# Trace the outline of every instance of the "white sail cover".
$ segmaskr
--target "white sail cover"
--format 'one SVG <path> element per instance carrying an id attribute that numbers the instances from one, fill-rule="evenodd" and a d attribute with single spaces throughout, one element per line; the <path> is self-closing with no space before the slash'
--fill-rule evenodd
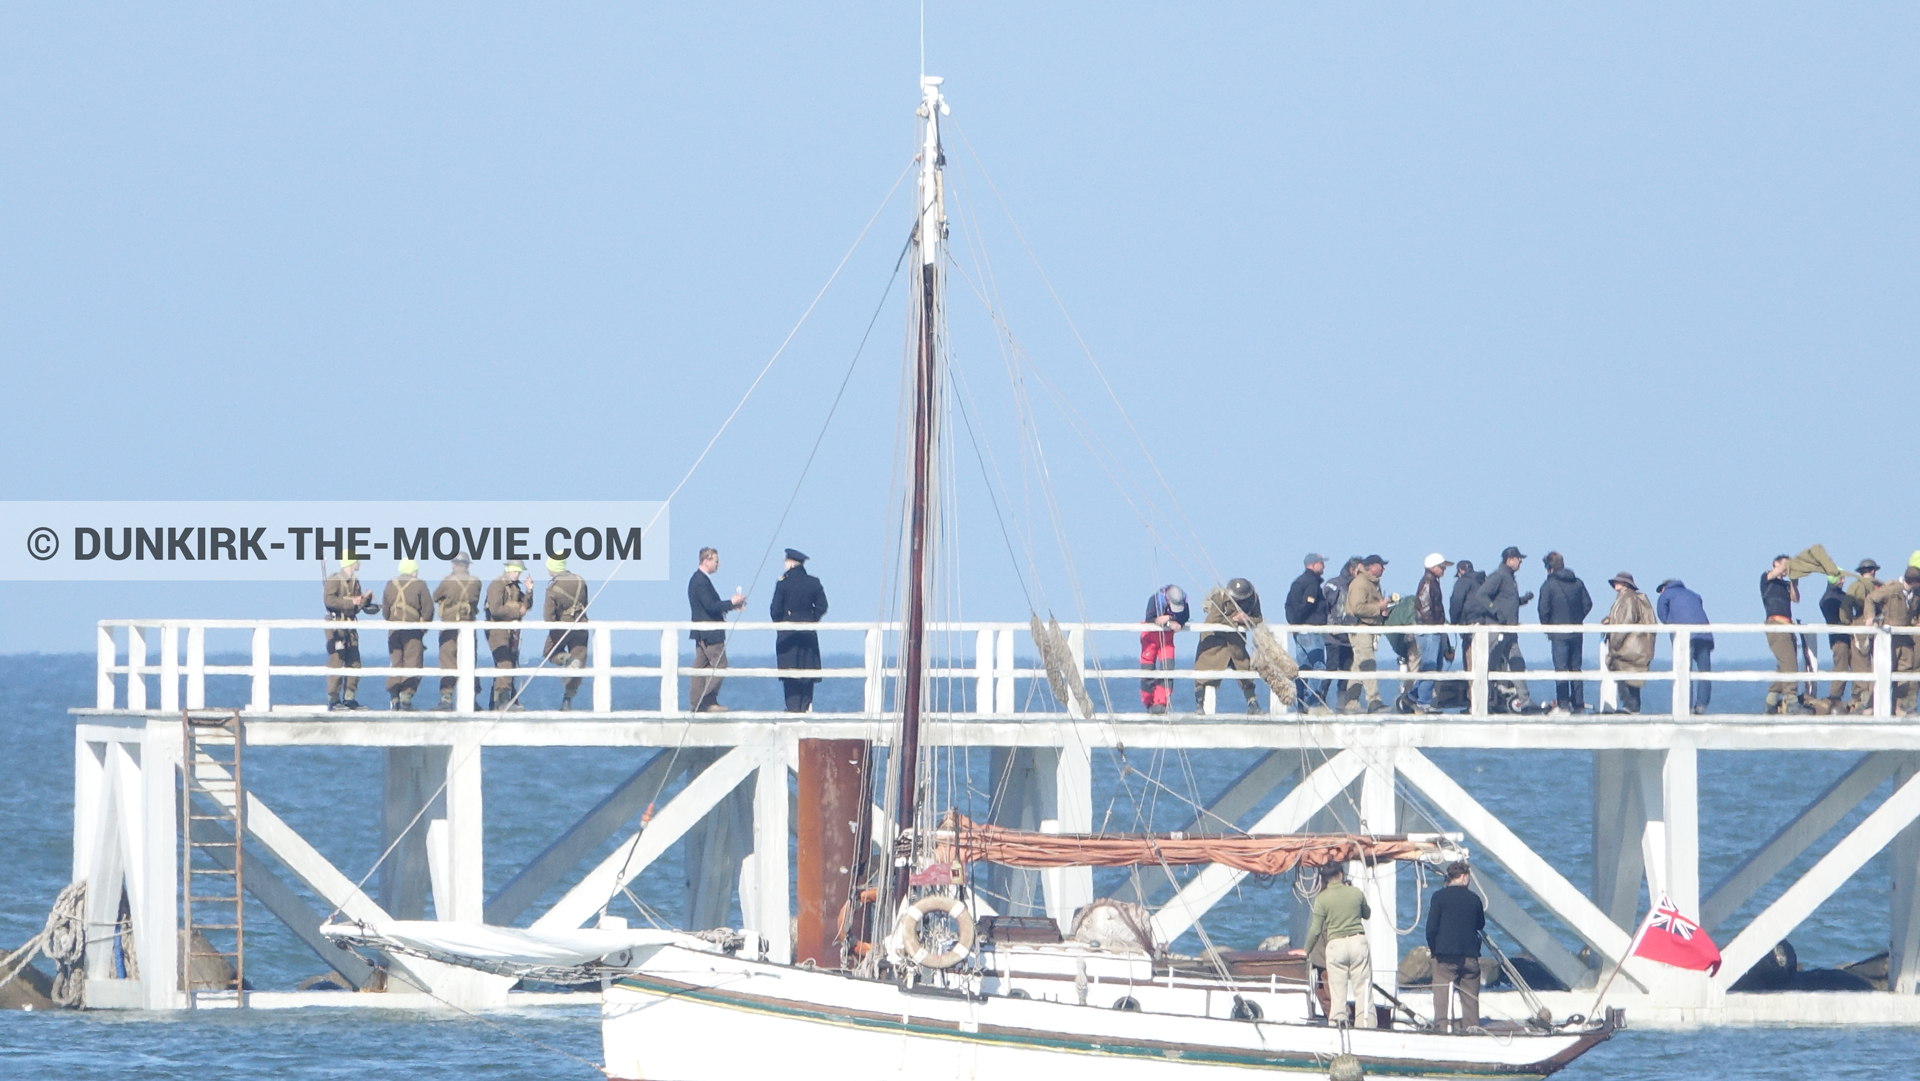
<path id="1" fill-rule="evenodd" d="M 594 928 L 536 930 L 454 921 L 375 921 L 365 924 L 327 924 L 319 930 L 334 937 L 375 937 L 424 953 L 471 959 L 505 965 L 564 967 L 579 965 L 639 947 L 677 943 L 703 949 L 707 944 L 684 933 L 657 929 Z"/>

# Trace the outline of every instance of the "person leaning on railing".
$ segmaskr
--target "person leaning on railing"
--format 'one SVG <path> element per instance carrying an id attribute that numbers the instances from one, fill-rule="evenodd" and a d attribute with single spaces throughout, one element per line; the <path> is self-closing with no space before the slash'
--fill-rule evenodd
<path id="1" fill-rule="evenodd" d="M 1245 578 L 1234 578 L 1223 588 L 1215 587 L 1206 597 L 1204 608 L 1205 622 L 1213 624 L 1249 627 L 1262 621 L 1260 599 L 1252 583 Z M 1233 631 L 1211 631 L 1200 638 L 1193 667 L 1198 671 L 1223 670 L 1251 671 L 1252 667 L 1245 633 Z M 1238 681 L 1245 697 L 1249 714 L 1264 713 L 1252 678 Z M 1220 680 L 1195 680 L 1196 712 L 1204 711 L 1206 689 L 1218 687 Z"/>
<path id="2" fill-rule="evenodd" d="M 1659 622 L 1667 624 L 1708 624 L 1710 620 L 1705 612 L 1702 598 L 1678 579 L 1667 579 L 1657 587 L 1656 614 Z M 1713 635 L 1708 632 L 1692 632 L 1690 636 L 1690 669 L 1695 672 L 1711 672 L 1711 659 L 1715 644 Z M 1691 714 L 1705 714 L 1711 699 L 1712 682 L 1705 680 L 1691 681 Z"/>

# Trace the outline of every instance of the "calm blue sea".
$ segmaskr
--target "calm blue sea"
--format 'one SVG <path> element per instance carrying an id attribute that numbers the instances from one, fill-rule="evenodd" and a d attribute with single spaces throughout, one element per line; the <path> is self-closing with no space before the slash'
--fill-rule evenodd
<path id="1" fill-rule="evenodd" d="M 593 1077 L 595 1073 L 560 1052 L 598 1061 L 597 1017 L 590 1009 L 508 1011 L 485 1019 L 360 1010 L 209 1012 L 193 1015 L 0 1013 L 0 1078 L 260 1079 L 356 1078 L 397 1069 L 416 1077 Z M 0 893 L 0 946 L 20 943 L 36 932 L 69 870 L 73 706 L 92 701 L 92 658 L 76 654 L 0 657 L 0 833 L 7 841 Z M 1630 1030 L 1562 1075 L 1569 1078 L 1791 1078 L 1920 1076 L 1920 1032 L 1779 1029 L 1683 1034 Z M 489 888 L 496 886 L 647 758 L 647 751 L 495 749 L 485 756 Z M 258 748 L 249 752 L 250 787 L 348 874 L 359 878 L 379 855 L 379 751 Z M 1572 752 L 1445 752 L 1432 756 L 1579 886 L 1589 878 L 1589 755 Z M 1701 756 L 1703 880 L 1709 887 L 1851 763 L 1844 753 L 1706 753 Z M 1157 776 L 1164 787 L 1119 784 L 1117 762 L 1103 754 L 1096 759 L 1096 816 L 1121 829 L 1143 820 L 1165 826 L 1184 819 L 1188 795 L 1209 796 L 1252 761 L 1245 755 L 1130 756 L 1130 766 Z M 1882 855 L 1791 936 L 1804 967 L 1839 966 L 1886 949 L 1888 868 Z M 1249 883 L 1207 920 L 1216 943 L 1243 947 L 1288 928 L 1288 885 Z M 261 909 L 250 910 L 249 977 L 261 989 L 289 988 L 326 967 Z M 684 906 L 680 855 L 673 851 L 642 879 L 641 898 L 669 922 Z M 735 681 L 726 697 L 739 706 L 774 706 L 778 688 Z M 988 787 L 984 755 L 954 763 L 954 774 Z M 1736 927 L 1784 889 L 1785 875 L 1733 920 Z M 1858 812 L 1799 862 L 1798 872 L 1859 819 Z M 1134 698 L 1128 683 L 1114 683 L 1116 702 Z"/>

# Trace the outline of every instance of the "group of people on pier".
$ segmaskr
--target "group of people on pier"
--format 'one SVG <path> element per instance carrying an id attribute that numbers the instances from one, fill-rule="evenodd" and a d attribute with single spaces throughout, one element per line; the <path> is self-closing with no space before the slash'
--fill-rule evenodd
<path id="1" fill-rule="evenodd" d="M 1464 682 L 1417 678 L 1418 673 L 1444 672 L 1455 659 L 1468 668 L 1472 633 L 1443 628 L 1519 625 L 1522 608 L 1537 601 L 1537 621 L 1548 628 L 1556 697 L 1535 704 L 1524 679 L 1496 681 L 1489 707 L 1496 712 L 1573 714 L 1588 712 L 1585 694 L 1582 626 L 1595 606 L 1587 587 L 1556 550 L 1542 557 L 1545 577 L 1536 590 L 1523 591 L 1518 580 L 1527 555 L 1509 545 L 1490 573 L 1432 552 L 1410 596 L 1382 591 L 1388 561 L 1379 554 L 1351 557 L 1332 578 L 1324 555 L 1308 553 L 1284 600 L 1284 622 L 1296 628 L 1292 636 L 1295 659 L 1304 672 L 1379 672 L 1383 639 L 1396 658 L 1391 664 L 1417 676 L 1396 704 L 1401 712 L 1429 713 L 1467 706 Z M 1898 576 L 1881 582 L 1878 562 L 1864 558 L 1851 573 L 1838 568 L 1819 544 L 1797 554 L 1777 556 L 1758 580 L 1764 622 L 1783 626 L 1766 636 L 1779 673 L 1794 676 L 1770 684 L 1764 704 L 1767 713 L 1838 713 L 1871 711 L 1874 636 L 1859 628 L 1920 626 L 1920 550 Z M 1623 629 L 1604 632 L 1606 671 L 1620 674 L 1618 712 L 1640 712 L 1643 682 L 1631 674 L 1650 670 L 1656 633 L 1632 627 L 1709 624 L 1703 598 L 1677 578 L 1663 580 L 1649 597 L 1624 570 L 1607 581 L 1615 596 L 1601 623 Z M 1187 593 L 1175 584 L 1162 587 L 1148 601 L 1139 659 L 1143 670 L 1175 669 L 1175 634 L 1191 624 L 1251 627 L 1264 619 L 1259 592 L 1243 577 L 1207 592 L 1197 619 Z M 1376 680 L 1303 677 L 1296 684 L 1296 709 L 1307 712 L 1388 712 Z M 1800 580 L 1822 576 L 1827 586 L 1819 601 L 1831 659 L 1826 697 L 1798 676 L 1819 671 L 1817 637 L 1798 629 L 1792 606 L 1800 600 Z M 1210 628 L 1197 642 L 1193 671 L 1252 671 L 1246 632 Z M 1526 672 L 1517 633 L 1502 631 L 1489 636 L 1487 672 Z M 1146 675 L 1141 682 L 1142 704 L 1152 713 L 1170 709 L 1171 679 Z M 1892 672 L 1920 672 L 1914 634 L 1892 634 Z M 1694 672 L 1711 672 L 1715 642 L 1710 632 L 1690 635 L 1689 661 Z M 1894 692 L 1895 713 L 1914 712 L 1917 685 L 1902 681 Z M 1693 681 L 1689 709 L 1702 714 L 1710 703 L 1711 681 Z M 1252 678 L 1238 679 L 1250 713 L 1263 713 Z M 1195 681 L 1196 711 L 1220 680 Z"/>
<path id="2" fill-rule="evenodd" d="M 1587 587 L 1558 551 L 1542 557 L 1545 577 L 1533 591 L 1518 584 L 1526 555 L 1510 545 L 1490 572 L 1432 552 L 1410 594 L 1383 591 L 1388 560 L 1378 554 L 1352 557 L 1330 578 L 1325 556 L 1309 552 L 1283 603 L 1301 676 L 1294 708 L 1311 712 L 1433 712 L 1466 707 L 1466 684 L 1418 676 L 1470 665 L 1474 625 L 1515 626 L 1530 603 L 1548 632 L 1556 690 L 1553 701 L 1532 702 L 1525 678 L 1495 681 L 1489 707 L 1497 713 L 1586 713 L 1582 627 L 1596 605 Z M 1817 544 L 1793 556 L 1779 555 L 1759 578 L 1763 621 L 1783 628 L 1766 636 L 1782 679 L 1768 686 L 1767 713 L 1838 713 L 1871 711 L 1874 636 L 1860 627 L 1920 627 L 1920 551 L 1886 582 L 1870 557 L 1847 573 Z M 519 622 L 537 611 L 545 622 L 585 623 L 590 588 L 561 558 L 544 560 L 548 578 L 542 596 L 524 561 L 511 560 L 484 589 L 465 554 L 452 559 L 449 573 L 430 591 L 415 560 L 403 560 L 377 603 L 358 579 L 359 560 L 350 555 L 322 586 L 327 619 L 347 624 L 362 614 L 382 613 L 389 623 Z M 1237 681 L 1250 713 L 1264 712 L 1254 682 L 1247 629 L 1265 620 L 1260 594 L 1246 577 L 1209 590 L 1197 607 L 1179 585 L 1167 584 L 1148 598 L 1139 661 L 1148 672 L 1176 669 L 1176 636 L 1192 625 L 1210 625 L 1195 646 L 1193 671 L 1250 673 Z M 1640 712 L 1642 680 L 1654 657 L 1655 633 L 1635 627 L 1708 624 L 1704 599 L 1675 577 L 1664 580 L 1649 594 L 1624 570 L 1606 581 L 1615 594 L 1605 617 L 1603 665 L 1616 679 L 1619 712 Z M 742 590 L 723 598 L 710 578 L 720 566 L 718 550 L 706 547 L 688 584 L 690 618 L 713 626 L 690 630 L 694 656 L 689 704 L 695 712 L 726 712 L 718 697 L 727 660 L 725 620 L 747 603 Z M 807 570 L 807 555 L 789 547 L 768 613 L 774 623 L 816 623 L 829 609 L 824 587 Z M 1793 611 L 1803 578 L 1825 578 L 1820 604 L 1830 658 L 1826 696 L 1799 676 L 1819 670 L 1817 637 L 1798 628 Z M 822 667 L 817 633 L 799 629 L 776 632 L 777 666 L 806 672 Z M 542 649 L 541 663 L 584 669 L 589 648 L 585 629 L 552 628 Z M 1379 672 L 1383 642 L 1394 667 L 1414 677 L 1392 707 L 1384 700 L 1378 679 L 1313 678 L 1304 672 Z M 427 628 L 388 631 L 389 667 L 424 668 Z M 1517 633 L 1499 631 L 1487 640 L 1487 672 L 1527 672 Z M 344 625 L 325 634 L 328 668 L 361 668 L 359 632 Z M 521 662 L 520 630 L 501 626 L 485 632 L 494 668 L 513 669 Z M 1172 709 L 1172 679 L 1149 674 L 1141 679 L 1141 702 L 1150 713 Z M 358 711 L 358 677 L 343 673 L 327 680 L 329 709 Z M 786 710 L 809 712 L 817 675 L 782 678 Z M 391 710 L 413 711 L 421 676 L 389 676 L 386 685 Z M 1892 635 L 1892 672 L 1920 672 L 1914 634 Z M 1699 631 L 1690 637 L 1689 662 L 1695 672 L 1712 671 L 1713 635 Z M 488 709 L 521 709 L 512 676 L 495 677 Z M 443 671 L 458 668 L 458 630 L 438 632 L 438 665 Z M 1894 691 L 1894 712 L 1913 712 L 1919 684 L 1900 681 Z M 1690 710 L 1706 712 L 1712 682 L 1692 681 Z M 442 675 L 438 710 L 454 709 L 457 676 Z M 1222 680 L 1202 677 L 1194 683 L 1196 712 Z M 583 679 L 563 677 L 561 710 L 570 710 Z"/>

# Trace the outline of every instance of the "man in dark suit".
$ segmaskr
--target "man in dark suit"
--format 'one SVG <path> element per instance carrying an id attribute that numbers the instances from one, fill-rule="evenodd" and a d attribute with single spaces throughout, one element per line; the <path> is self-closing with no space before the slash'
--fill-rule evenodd
<path id="1" fill-rule="evenodd" d="M 730 599 L 722 601 L 711 581 L 711 574 L 718 570 L 720 563 L 716 548 L 707 547 L 700 550 L 699 564 L 689 583 L 688 592 L 692 621 L 721 624 L 716 630 L 690 630 L 689 635 L 694 644 L 694 669 L 723 669 L 727 667 L 725 619 L 734 611 L 744 607 L 747 598 L 737 590 Z M 716 700 L 722 681 L 721 677 L 694 675 L 690 681 L 690 706 L 693 712 L 727 712 Z"/>
<path id="2" fill-rule="evenodd" d="M 807 555 L 793 548 L 786 548 L 784 562 L 785 572 L 776 585 L 770 608 L 770 619 L 775 622 L 818 623 L 828 611 L 828 602 L 821 583 L 806 570 Z M 820 669 L 821 661 L 817 632 L 810 630 L 783 631 L 776 635 L 777 667 L 781 669 Z M 787 712 L 802 713 L 810 711 L 817 677 L 782 678 Z"/>

